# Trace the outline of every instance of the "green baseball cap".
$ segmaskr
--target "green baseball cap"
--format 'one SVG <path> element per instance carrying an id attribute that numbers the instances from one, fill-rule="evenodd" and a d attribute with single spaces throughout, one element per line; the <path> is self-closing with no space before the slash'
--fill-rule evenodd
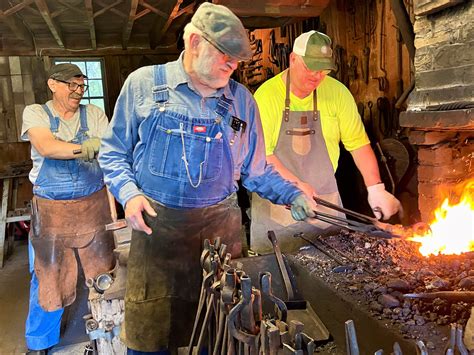
<path id="1" fill-rule="evenodd" d="M 331 41 L 330 37 L 325 34 L 312 30 L 313 31 L 306 32 L 297 37 L 293 46 L 293 52 L 301 57 L 308 68 L 313 71 L 326 70 L 335 70 L 335 65 L 332 56 Z"/>
<path id="2" fill-rule="evenodd" d="M 227 7 L 207 2 L 203 2 L 199 7 L 191 19 L 191 23 L 202 32 L 203 37 L 222 52 L 232 57 L 242 60 L 249 60 L 253 55 L 247 33 L 240 19 L 231 11 Z"/>

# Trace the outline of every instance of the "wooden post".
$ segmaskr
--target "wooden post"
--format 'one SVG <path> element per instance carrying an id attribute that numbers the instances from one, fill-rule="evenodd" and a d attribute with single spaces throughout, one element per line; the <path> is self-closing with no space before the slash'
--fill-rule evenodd
<path id="1" fill-rule="evenodd" d="M 1 206 L 0 213 L 0 268 L 3 268 L 4 263 L 4 259 L 5 249 L 4 251 L 6 233 L 7 215 L 8 203 L 10 184 L 11 178 L 7 178 L 3 180 L 3 189 Z"/>

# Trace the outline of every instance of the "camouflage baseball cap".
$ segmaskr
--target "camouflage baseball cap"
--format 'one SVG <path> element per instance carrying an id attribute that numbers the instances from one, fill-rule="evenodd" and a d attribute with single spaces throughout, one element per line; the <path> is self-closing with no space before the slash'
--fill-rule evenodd
<path id="1" fill-rule="evenodd" d="M 313 71 L 326 70 L 334 70 L 335 68 L 334 62 L 332 56 L 331 39 L 325 34 L 312 30 L 313 31 L 306 32 L 297 37 L 293 46 L 293 52 L 298 55 L 300 55 L 308 68 Z"/>
<path id="2" fill-rule="evenodd" d="M 202 32 L 203 37 L 222 52 L 232 57 L 242 60 L 249 60 L 252 56 L 252 52 L 247 33 L 242 23 L 238 17 L 225 6 L 213 4 L 214 3 L 204 2 L 199 7 L 191 19 L 191 23 Z"/>
<path id="3" fill-rule="evenodd" d="M 60 64 L 54 65 L 50 68 L 49 73 L 49 78 L 59 80 L 66 81 L 74 77 L 81 77 L 87 78 L 87 76 L 83 74 L 81 70 L 77 65 L 69 63 L 62 63 Z"/>

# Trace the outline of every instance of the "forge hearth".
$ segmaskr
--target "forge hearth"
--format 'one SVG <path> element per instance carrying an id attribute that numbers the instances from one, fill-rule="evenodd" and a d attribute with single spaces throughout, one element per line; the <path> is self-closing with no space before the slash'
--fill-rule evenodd
<path id="1" fill-rule="evenodd" d="M 416 19 L 414 25 L 416 53 L 414 59 L 414 88 L 409 97 L 407 111 L 400 114 L 400 126 L 407 130 L 409 141 L 417 152 L 418 206 L 422 221 L 429 222 L 433 217 L 434 206 L 439 206 L 443 199 L 442 192 L 474 177 L 474 65 L 472 33 L 474 33 L 474 3 L 470 1 L 414 1 Z"/>
<path id="2" fill-rule="evenodd" d="M 288 256 L 300 294 L 311 303 L 319 316 L 330 331 L 339 350 L 344 349 L 344 322 L 350 318 L 355 322 L 361 353 L 373 353 L 380 349 L 391 350 L 395 341 L 399 342 L 405 354 L 416 354 L 415 340 L 422 340 L 427 346 L 430 354 L 444 354 L 449 340 L 449 324 L 456 323 L 464 326 L 470 315 L 471 303 L 463 300 L 449 299 L 452 295 L 472 297 L 469 290 L 474 289 L 474 253 L 467 253 L 457 256 L 439 256 L 423 257 L 417 250 L 418 244 L 401 240 L 380 240 L 357 233 L 349 232 L 341 232 L 337 235 L 324 238 L 321 243 L 318 238 L 313 238 L 319 249 L 312 246 L 302 249 L 299 253 Z M 345 261 L 344 265 L 327 256 L 328 253 L 334 254 L 339 261 Z M 441 294 L 443 298 L 428 298 L 425 294 Z M 415 294 L 417 298 L 405 298 L 407 294 Z"/>

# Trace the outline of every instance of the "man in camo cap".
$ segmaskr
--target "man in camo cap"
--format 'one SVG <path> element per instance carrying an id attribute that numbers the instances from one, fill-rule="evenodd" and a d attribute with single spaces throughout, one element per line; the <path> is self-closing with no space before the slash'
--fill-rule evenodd
<path id="1" fill-rule="evenodd" d="M 311 201 L 298 189 L 284 180 L 265 162 L 263 138 L 257 109 L 251 93 L 243 86 L 230 79 L 240 60 L 249 60 L 252 55 L 247 34 L 240 20 L 226 7 L 203 2 L 184 31 L 185 49 L 177 61 L 138 69 L 128 77 L 118 98 L 111 124 L 103 140 L 99 161 L 111 191 L 124 207 L 127 220 L 133 229 L 130 253 L 127 265 L 127 288 L 125 300 L 125 340 L 130 355 L 142 352 L 161 353 L 176 352 L 178 347 L 187 345 L 198 298 L 202 273 L 200 258 L 203 240 L 220 237 L 233 257 L 241 255 L 240 231 L 241 227 L 241 213 L 237 203 L 236 193 L 239 178 L 248 190 L 256 192 L 275 203 L 291 205 L 295 218 L 303 219 L 312 214 Z"/>

